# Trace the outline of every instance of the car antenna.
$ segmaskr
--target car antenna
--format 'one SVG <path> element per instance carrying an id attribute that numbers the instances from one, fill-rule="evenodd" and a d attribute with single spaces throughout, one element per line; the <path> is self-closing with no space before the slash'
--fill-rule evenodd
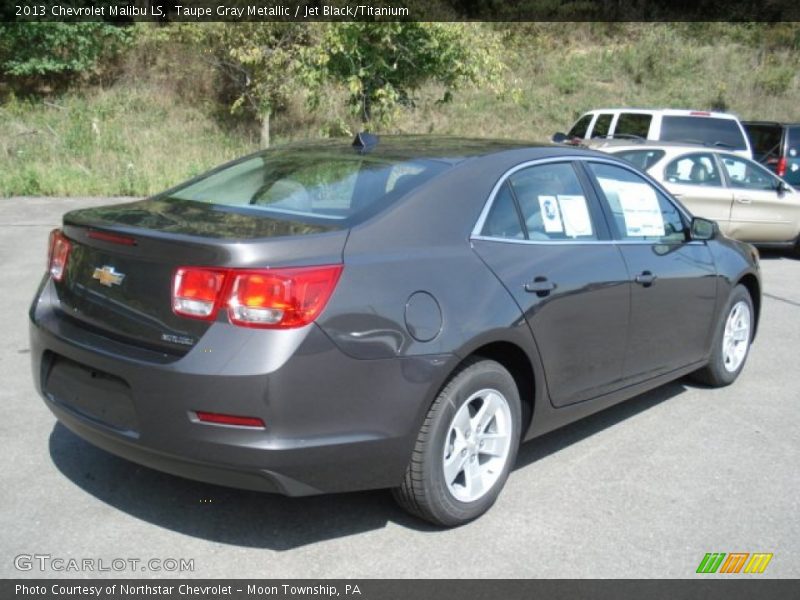
<path id="1" fill-rule="evenodd" d="M 365 153 L 370 151 L 379 143 L 379 136 L 366 132 L 359 132 L 356 136 L 352 144 L 353 147 L 357 149 L 359 153 Z"/>

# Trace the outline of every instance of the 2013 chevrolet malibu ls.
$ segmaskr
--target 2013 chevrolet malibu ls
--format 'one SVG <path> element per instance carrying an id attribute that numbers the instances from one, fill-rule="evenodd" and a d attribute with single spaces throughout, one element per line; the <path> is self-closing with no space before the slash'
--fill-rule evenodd
<path id="1" fill-rule="evenodd" d="M 757 326 L 761 294 L 758 255 L 750 245 L 724 238 L 712 222 L 693 217 L 656 182 L 621 159 L 587 150 L 477 140 L 359 135 L 354 143 L 323 142 L 278 148 L 242 158 L 147 200 L 71 212 L 50 238 L 49 266 L 29 313 L 34 382 L 49 408 L 65 426 L 94 445 L 141 464 L 186 477 L 236 487 L 299 495 L 390 487 L 404 509 L 435 523 L 452 527 L 478 517 L 493 504 L 513 467 L 519 443 L 691 372 L 710 385 L 729 385 L 741 372 Z"/>

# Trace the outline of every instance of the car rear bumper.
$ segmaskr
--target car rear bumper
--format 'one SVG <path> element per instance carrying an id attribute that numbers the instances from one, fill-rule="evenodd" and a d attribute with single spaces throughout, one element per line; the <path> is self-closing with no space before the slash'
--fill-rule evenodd
<path id="1" fill-rule="evenodd" d="M 368 360 L 354 359 L 344 354 L 316 325 L 288 331 L 242 329 L 217 321 L 189 353 L 179 358 L 128 345 L 91 331 L 61 311 L 49 280 L 45 280 L 31 308 L 30 338 L 34 381 L 47 406 L 67 428 L 96 446 L 137 463 L 180 476 L 227 486 L 298 495 L 398 486 L 411 454 L 421 420 L 454 357 L 448 355 Z M 195 413 L 199 411 L 256 417 L 266 423 L 263 429 L 199 423 Z"/>

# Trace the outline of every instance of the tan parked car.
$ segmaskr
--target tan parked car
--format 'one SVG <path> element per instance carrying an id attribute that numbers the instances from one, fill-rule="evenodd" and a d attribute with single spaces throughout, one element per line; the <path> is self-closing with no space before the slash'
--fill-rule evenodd
<path id="1" fill-rule="evenodd" d="M 733 153 L 699 145 L 640 142 L 609 140 L 591 144 L 595 149 L 610 153 L 629 161 L 661 183 L 695 215 L 717 221 L 723 233 L 732 238 L 766 246 L 793 246 L 800 251 L 800 193 L 787 183 L 759 164 Z"/>

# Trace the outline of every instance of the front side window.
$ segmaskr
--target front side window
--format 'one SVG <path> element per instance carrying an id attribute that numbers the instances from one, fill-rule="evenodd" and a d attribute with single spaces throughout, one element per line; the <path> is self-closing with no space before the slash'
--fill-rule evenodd
<path id="1" fill-rule="evenodd" d="M 593 129 L 591 137 L 593 138 L 604 137 L 608 135 L 613 117 L 613 114 L 607 113 L 603 113 L 598 116 Z"/>
<path id="2" fill-rule="evenodd" d="M 645 179 L 627 169 L 613 165 L 589 162 L 588 166 L 598 182 L 608 207 L 612 215 L 619 239 L 638 241 L 651 241 L 663 243 L 682 242 L 686 240 L 687 229 L 681 214 L 668 198 Z"/>
<path id="3" fill-rule="evenodd" d="M 722 162 L 727 173 L 731 187 L 742 189 L 757 190 L 776 190 L 780 180 L 763 167 L 754 162 L 739 157 L 729 156 L 722 156 Z"/>
<path id="4" fill-rule="evenodd" d="M 629 136 L 643 139 L 647 139 L 652 119 L 652 115 L 640 113 L 620 113 L 614 133 L 614 137 L 624 137 Z"/>
<path id="5" fill-rule="evenodd" d="M 710 153 L 697 153 L 679 157 L 670 162 L 665 168 L 664 174 L 666 182 L 688 185 L 711 186 L 722 187 L 722 180 L 716 162 Z"/>
<path id="6" fill-rule="evenodd" d="M 696 116 L 663 116 L 662 120 L 660 137 L 661 141 L 671 141 L 697 143 L 726 147 L 735 150 L 747 150 L 746 141 L 737 121 L 730 119 Z"/>
<path id="7" fill-rule="evenodd" d="M 582 139 L 586 137 L 587 130 L 592 119 L 593 115 L 591 114 L 587 114 L 580 118 L 573 126 L 568 133 L 569 138 L 580 138 Z"/>
<path id="8" fill-rule="evenodd" d="M 592 221 L 588 201 L 573 166 L 569 163 L 555 163 L 534 166 L 518 171 L 509 177 L 509 184 L 518 202 L 527 235 L 530 240 L 592 240 L 597 239 L 596 229 Z"/>

